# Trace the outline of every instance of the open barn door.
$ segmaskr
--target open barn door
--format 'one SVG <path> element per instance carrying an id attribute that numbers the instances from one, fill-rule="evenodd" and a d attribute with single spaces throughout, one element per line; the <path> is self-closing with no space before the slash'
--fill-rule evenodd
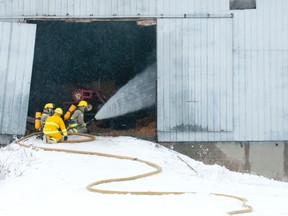
<path id="1" fill-rule="evenodd" d="M 232 17 L 210 18 L 189 18 L 159 19 L 157 22 L 157 68 L 158 73 L 157 80 L 157 133 L 159 141 L 207 141 L 220 139 L 233 130 L 233 92 L 232 47 Z"/>
<path id="2" fill-rule="evenodd" d="M 34 24 L 16 23 L 0 22 L 0 97 L 0 138 L 9 135 L 16 134 L 23 135 L 25 131 L 27 115 L 29 99 L 30 86 L 31 80 L 34 49 L 36 30 L 36 25 Z"/>

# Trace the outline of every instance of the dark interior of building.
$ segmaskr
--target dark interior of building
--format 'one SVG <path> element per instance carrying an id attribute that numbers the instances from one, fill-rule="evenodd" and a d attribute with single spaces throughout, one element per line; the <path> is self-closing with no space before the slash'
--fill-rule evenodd
<path id="1" fill-rule="evenodd" d="M 144 26 L 137 25 L 137 21 L 95 21 L 91 22 L 51 21 L 30 20 L 27 22 L 37 24 L 36 40 L 29 103 L 28 115 L 34 117 L 35 111 L 42 111 L 44 105 L 49 102 L 55 103 L 58 106 L 62 107 L 64 112 L 69 108 L 70 104 L 76 102 L 75 95 L 81 94 L 81 90 L 89 90 L 93 91 L 93 97 L 87 99 L 88 103 L 93 104 L 93 110 L 85 116 L 93 117 L 104 101 L 106 101 L 120 88 L 148 65 L 156 61 L 156 25 Z M 154 107 L 128 115 L 133 117 L 156 111 Z M 122 122 L 128 120 L 123 116 L 113 120 L 114 123 L 105 126 L 118 125 L 114 122 L 122 121 L 121 125 L 129 125 Z M 95 97 L 95 90 L 97 93 Z"/>

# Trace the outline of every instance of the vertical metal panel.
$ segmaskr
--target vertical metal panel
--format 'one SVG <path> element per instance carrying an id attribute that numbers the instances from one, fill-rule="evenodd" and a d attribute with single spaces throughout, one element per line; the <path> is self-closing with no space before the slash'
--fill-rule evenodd
<path id="1" fill-rule="evenodd" d="M 288 130 L 287 126 L 288 120 L 288 113 L 286 96 L 288 91 L 288 18 L 287 9 L 288 11 L 288 2 L 284 0 L 277 0 L 272 2 L 268 0 L 257 1 L 257 10 L 233 11 L 235 16 L 234 39 L 234 50 L 235 98 L 234 103 L 235 113 L 234 117 L 235 125 L 235 129 L 234 140 L 247 140 L 251 141 L 274 140 L 288 140 Z"/>
<path id="2" fill-rule="evenodd" d="M 71 16 L 89 16 L 93 14 L 95 16 L 110 16 L 114 15 L 125 16 L 145 16 L 174 15 L 193 14 L 198 15 L 210 13 L 221 13 L 228 10 L 229 6 L 229 0 L 154 0 L 12 0 L 2 0 L 0 3 L 0 16 L 10 15 L 20 16 L 24 15 L 29 16 L 43 15 L 58 16 L 69 14 Z"/>
<path id="3" fill-rule="evenodd" d="M 24 134 L 26 123 L 26 116 L 28 109 L 31 76 L 34 51 L 35 36 L 36 30 L 36 25 L 32 24 L 6 23 L 0 23 L 0 93 L 0 134 Z"/>
<path id="4" fill-rule="evenodd" d="M 202 46 L 206 46 L 222 37 L 222 32 L 227 33 L 228 29 L 214 30 L 224 25 L 220 23 L 206 23 L 200 20 L 192 24 L 177 21 L 158 26 L 157 41 L 158 64 L 163 66 L 160 70 L 161 79 L 158 80 L 158 92 L 161 98 L 158 102 L 158 111 L 163 121 L 158 121 L 158 126 L 162 131 L 163 137 L 168 140 L 195 140 L 199 141 L 204 140 L 216 141 L 241 140 L 257 141 L 266 140 L 288 140 L 288 106 L 286 98 L 288 91 L 288 0 L 257 0 L 257 8 L 253 10 L 237 10 L 229 11 L 229 0 L 78 0 L 1 0 L 0 5 L 0 16 L 8 20 L 12 17 L 51 15 L 56 16 L 113 16 L 172 16 L 188 14 L 194 16 L 204 16 L 208 14 L 234 14 L 233 25 L 233 82 L 226 81 L 227 73 L 209 80 L 210 73 L 205 76 L 200 76 L 195 73 L 197 66 L 208 71 L 214 71 L 220 58 L 227 58 L 214 51 L 205 58 L 205 53 L 199 50 L 199 55 L 193 51 L 197 48 L 196 43 L 201 41 L 201 34 L 190 37 L 186 32 L 196 27 L 202 32 L 210 28 L 209 33 Z M 205 125 L 214 132 L 171 132 L 169 124 L 179 125 L 182 121 L 184 126 L 192 122 L 198 125 Z M 233 110 L 229 104 L 231 95 L 225 95 L 226 100 L 214 101 L 220 95 L 224 95 L 223 91 L 218 88 L 219 82 L 228 88 L 233 88 Z M 205 101 L 201 105 L 192 107 L 193 102 L 186 103 L 187 98 L 196 98 L 201 96 Z M 232 120 L 223 123 L 222 119 L 230 119 L 225 113 L 234 115 Z M 227 130 L 232 127 L 231 132 L 218 132 L 224 125 Z M 174 29 L 176 30 L 167 41 L 165 35 Z M 185 91 L 190 85 L 196 88 L 192 91 Z M 215 104 L 219 107 L 211 111 L 211 104 Z M 205 85 L 212 86 L 211 89 L 203 90 Z M 0 61 L 6 58 L 2 52 Z M 173 60 L 171 67 L 166 63 Z M 177 105 L 170 107 L 174 100 Z M 168 94 L 159 88 L 167 89 Z M 181 47 L 190 47 L 181 51 Z M 164 20 L 157 20 L 161 24 Z M 220 42 L 216 46 L 223 46 Z M 197 65 L 191 63 L 192 59 Z M 179 110 L 176 115 L 171 115 Z M 205 116 L 200 115 L 205 112 Z"/>
<path id="5" fill-rule="evenodd" d="M 233 130 L 233 116 L 232 61 L 232 19 L 201 19 L 164 19 L 158 20 L 157 42 L 158 42 L 157 50 L 164 51 L 158 54 L 158 125 L 158 138 L 163 134 L 169 134 L 169 141 L 177 141 L 190 140 L 189 135 L 192 136 L 197 133 L 205 140 L 210 140 L 210 132 L 225 132 Z"/>

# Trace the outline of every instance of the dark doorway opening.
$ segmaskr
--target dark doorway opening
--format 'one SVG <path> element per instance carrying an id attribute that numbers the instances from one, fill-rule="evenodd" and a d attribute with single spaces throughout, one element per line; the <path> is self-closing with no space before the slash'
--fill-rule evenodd
<path id="1" fill-rule="evenodd" d="M 99 90 L 106 101 L 120 88 L 148 65 L 156 61 L 156 26 L 139 26 L 136 21 L 115 21 L 73 22 L 49 20 L 29 20 L 26 22 L 37 24 L 36 40 L 29 103 L 28 115 L 32 117 L 36 111 L 42 111 L 43 107 L 46 103 L 51 102 L 63 108 L 64 112 L 68 109 L 70 103 L 74 102 L 73 93 L 76 90 Z M 143 117 L 151 114 L 155 114 L 155 106 L 141 111 L 117 118 L 104 122 L 105 127 L 113 127 L 116 129 L 125 129 L 128 127 L 135 127 L 138 116 Z M 92 118 L 101 106 L 101 101 L 100 104 L 96 105 L 93 113 L 87 113 L 86 118 Z"/>

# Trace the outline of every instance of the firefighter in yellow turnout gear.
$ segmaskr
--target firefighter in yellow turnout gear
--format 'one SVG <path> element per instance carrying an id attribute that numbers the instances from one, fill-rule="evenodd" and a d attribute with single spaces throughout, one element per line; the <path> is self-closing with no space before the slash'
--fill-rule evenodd
<path id="1" fill-rule="evenodd" d="M 48 140 L 45 140 L 46 142 L 51 143 L 55 143 L 61 141 L 62 139 L 67 140 L 68 138 L 66 127 L 63 120 L 62 121 L 61 115 L 63 114 L 63 110 L 60 108 L 56 108 L 53 116 L 47 118 L 46 122 L 43 129 L 44 136 L 44 140 L 45 138 Z M 61 133 L 60 131 L 61 129 Z"/>
<path id="2" fill-rule="evenodd" d="M 41 126 L 39 130 L 42 131 L 44 127 L 46 121 L 48 117 L 52 116 L 54 112 L 55 105 L 52 103 L 47 103 L 44 107 L 43 111 L 41 117 L 40 115 Z"/>
<path id="3" fill-rule="evenodd" d="M 68 125 L 69 131 L 71 130 L 72 132 L 77 133 L 87 133 L 87 130 L 86 125 L 84 121 L 84 112 L 87 111 L 88 111 L 88 103 L 85 101 L 83 100 L 79 102 L 78 107 L 74 112 L 71 117 L 68 121 Z"/>
<path id="4" fill-rule="evenodd" d="M 49 103 L 45 104 L 42 114 L 41 112 L 36 112 L 35 115 L 35 129 L 40 131 L 41 132 L 42 132 L 47 118 L 53 115 L 55 106 L 53 103 Z M 43 134 L 36 136 L 36 139 L 43 139 Z"/>

